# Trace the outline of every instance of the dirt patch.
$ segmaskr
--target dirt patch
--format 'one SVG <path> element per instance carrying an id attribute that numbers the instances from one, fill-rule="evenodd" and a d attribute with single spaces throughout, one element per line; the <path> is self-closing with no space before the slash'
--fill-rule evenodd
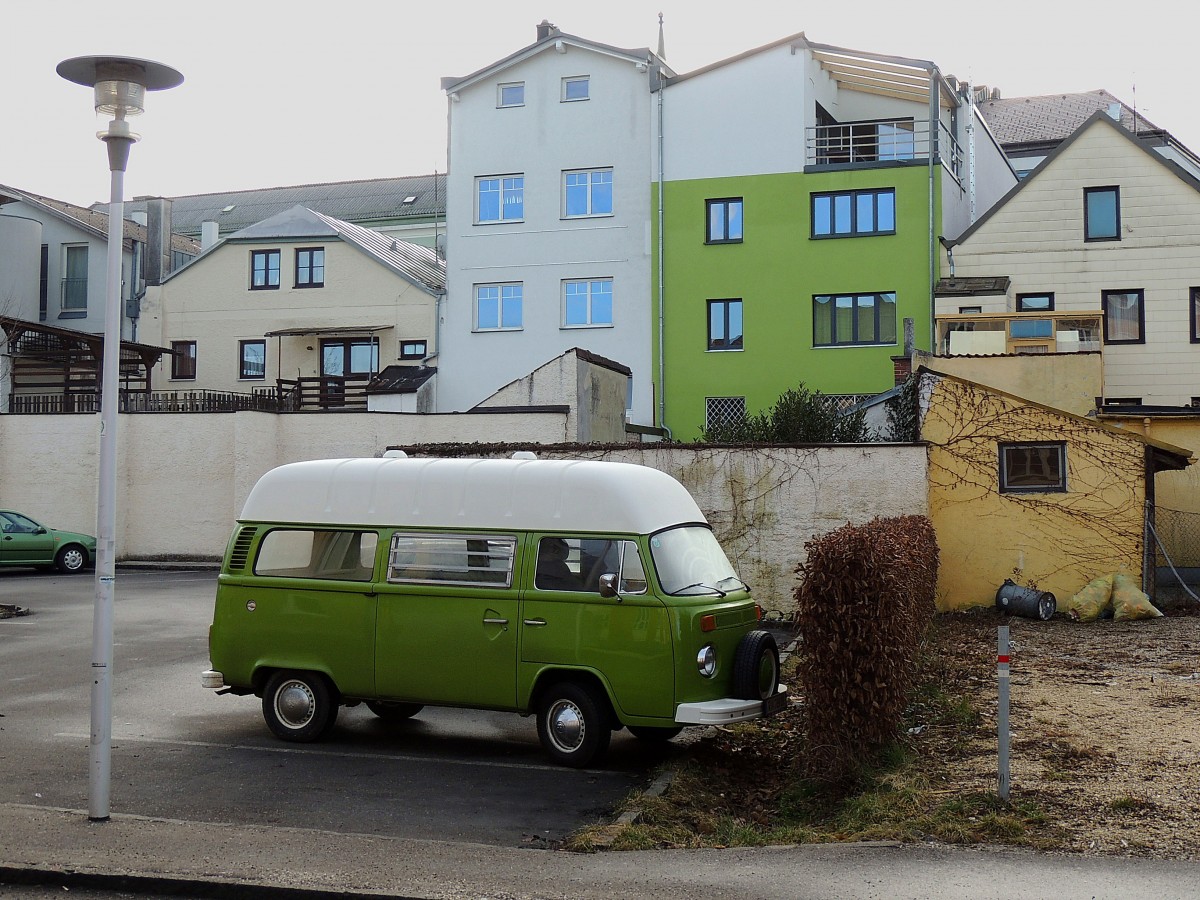
<path id="1" fill-rule="evenodd" d="M 1007 619 L 1015 645 L 1012 656 L 1012 798 L 1030 800 L 1043 809 L 1061 836 L 1063 848 L 1081 852 L 1200 859 L 1200 618 L 1193 607 L 1153 621 L 1077 624 L 1058 617 L 1047 622 Z M 996 790 L 995 735 L 996 691 L 994 651 L 997 625 L 1006 621 L 988 611 L 939 617 L 938 630 L 942 651 L 954 657 L 983 715 L 966 754 L 947 756 L 946 778 L 961 792 Z"/>

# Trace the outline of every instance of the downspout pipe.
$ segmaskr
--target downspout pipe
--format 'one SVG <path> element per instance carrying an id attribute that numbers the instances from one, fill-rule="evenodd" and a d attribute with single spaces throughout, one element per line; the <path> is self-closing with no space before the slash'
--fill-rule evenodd
<path id="1" fill-rule="evenodd" d="M 937 278 L 938 261 L 936 225 L 936 180 L 939 156 L 940 123 L 938 98 L 940 89 L 941 75 L 936 65 L 930 64 L 929 70 L 930 84 L 929 104 L 928 171 L 928 255 L 928 304 L 929 348 L 935 347 L 936 336 L 935 299 L 934 295 Z"/>
<path id="2" fill-rule="evenodd" d="M 658 226 L 657 243 L 657 265 L 658 287 L 657 293 L 658 315 L 658 379 L 659 386 L 658 409 L 658 424 L 665 432 L 668 440 L 672 439 L 671 433 L 665 421 L 666 395 L 665 372 L 665 344 L 664 337 L 665 315 L 665 270 L 664 259 L 665 237 L 664 233 L 665 219 L 664 178 L 664 102 L 663 97 L 665 86 L 661 68 L 655 68 L 657 82 L 657 118 L 658 124 L 657 157 L 657 222 Z"/>

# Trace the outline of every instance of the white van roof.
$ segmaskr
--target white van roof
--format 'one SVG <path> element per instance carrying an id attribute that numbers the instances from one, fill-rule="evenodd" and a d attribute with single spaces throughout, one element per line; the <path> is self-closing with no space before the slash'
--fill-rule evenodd
<path id="1" fill-rule="evenodd" d="M 240 519 L 244 521 L 443 528 L 636 533 L 645 535 L 673 525 L 707 522 L 688 491 L 670 475 L 650 467 L 626 463 L 577 460 L 419 458 L 358 458 L 309 461 L 283 465 L 264 474 L 248 495 Z"/>

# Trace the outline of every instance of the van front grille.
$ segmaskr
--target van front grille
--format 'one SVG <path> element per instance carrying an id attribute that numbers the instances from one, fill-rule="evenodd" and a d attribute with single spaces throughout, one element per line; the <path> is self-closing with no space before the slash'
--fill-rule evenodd
<path id="1" fill-rule="evenodd" d="M 250 548 L 257 531 L 255 526 L 246 526 L 241 529 L 235 540 L 229 562 L 229 570 L 244 570 L 246 566 Z"/>

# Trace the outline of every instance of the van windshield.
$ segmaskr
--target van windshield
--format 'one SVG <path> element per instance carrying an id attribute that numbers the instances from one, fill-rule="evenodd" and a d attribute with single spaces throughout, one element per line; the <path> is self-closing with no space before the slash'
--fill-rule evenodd
<path id="1" fill-rule="evenodd" d="M 724 594 L 734 590 L 745 589 L 745 585 L 738 577 L 712 531 L 703 526 L 680 526 L 656 534 L 650 539 L 651 555 L 663 590 L 666 594 L 685 596 L 705 594 Z"/>

